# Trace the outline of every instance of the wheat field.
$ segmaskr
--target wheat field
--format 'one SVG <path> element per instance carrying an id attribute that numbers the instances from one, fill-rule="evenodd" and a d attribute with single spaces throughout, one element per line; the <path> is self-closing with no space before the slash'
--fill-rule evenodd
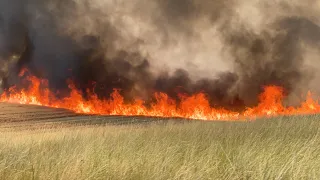
<path id="1" fill-rule="evenodd" d="M 25 121 L 12 120 L 0 121 L 0 179 L 10 180 L 17 179 L 61 179 L 66 180 L 81 179 L 160 179 L 259 179 L 320 179 L 320 116 L 305 116 L 283 117 L 268 119 L 262 119 L 252 122 L 213 122 L 182 120 L 134 118 L 105 117 L 106 121 L 93 119 L 93 122 L 113 122 L 111 123 L 71 124 L 58 118 L 50 120 L 43 118 L 39 121 L 39 115 Z M 90 116 L 83 122 L 90 122 Z M 71 119 L 75 116 L 66 116 Z"/>

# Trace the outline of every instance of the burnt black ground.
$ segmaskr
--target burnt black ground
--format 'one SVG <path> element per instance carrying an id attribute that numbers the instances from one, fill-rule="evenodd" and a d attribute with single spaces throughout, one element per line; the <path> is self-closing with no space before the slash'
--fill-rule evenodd
<path id="1" fill-rule="evenodd" d="M 191 121 L 186 119 L 176 118 L 147 117 L 141 116 L 114 116 L 98 115 L 78 114 L 68 110 L 32 105 L 26 105 L 6 103 L 0 103 L 0 129 L 15 128 L 31 129 L 38 128 L 48 128 L 72 126 L 99 125 L 123 125 L 138 124 L 140 125 L 145 124 L 158 123 L 175 122 L 179 123 Z"/>

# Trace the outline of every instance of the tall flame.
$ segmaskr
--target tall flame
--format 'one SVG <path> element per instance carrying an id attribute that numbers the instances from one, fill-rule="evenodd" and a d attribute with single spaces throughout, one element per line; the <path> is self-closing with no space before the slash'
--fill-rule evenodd
<path id="1" fill-rule="evenodd" d="M 60 99 L 56 98 L 53 92 L 49 90 L 47 80 L 40 79 L 30 74 L 26 79 L 31 85 L 27 88 L 20 90 L 14 86 L 10 88 L 0 96 L 0 102 L 7 102 L 23 104 L 28 104 L 68 109 L 77 113 L 107 115 L 123 115 L 130 116 L 134 115 L 162 117 L 178 117 L 192 119 L 215 120 L 233 120 L 250 119 L 258 117 L 270 116 L 287 115 L 311 114 L 320 113 L 320 106 L 318 101 L 314 100 L 310 92 L 308 94 L 305 102 L 302 102 L 299 107 L 283 107 L 283 100 L 284 97 L 282 88 L 277 86 L 268 86 L 264 88 L 264 92 L 259 97 L 260 102 L 256 107 L 248 108 L 243 112 L 239 113 L 224 109 L 212 108 L 205 94 L 201 93 L 195 94 L 191 96 L 181 98 L 179 103 L 164 93 L 159 92 L 154 94 L 155 102 L 150 107 L 146 107 L 143 101 L 137 99 L 132 103 L 128 104 L 124 102 L 124 98 L 120 95 L 119 90 L 114 90 L 109 99 L 99 99 L 95 93 L 88 92 L 89 96 L 85 99 L 82 93 L 71 83 L 69 84 L 70 96 Z M 23 76 L 25 72 L 24 70 L 20 75 Z"/>

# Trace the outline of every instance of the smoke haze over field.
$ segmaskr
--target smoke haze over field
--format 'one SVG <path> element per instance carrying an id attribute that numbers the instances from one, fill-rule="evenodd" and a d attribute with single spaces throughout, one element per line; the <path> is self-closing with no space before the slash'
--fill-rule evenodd
<path id="1" fill-rule="evenodd" d="M 252 0 L 245 1 L 225 0 L 136 0 L 129 1 L 92 0 L 0 0 L 0 55 L 2 87 L 7 88 L 13 85 L 22 85 L 17 75 L 24 66 L 37 76 L 48 79 L 53 90 L 63 89 L 67 87 L 66 80 L 71 78 L 81 90 L 95 86 L 95 90 L 101 97 L 109 95 L 113 88 L 120 88 L 125 98 L 129 100 L 136 97 L 150 100 L 151 94 L 156 91 L 163 91 L 174 97 L 180 92 L 189 94 L 201 91 L 207 93 L 212 104 L 219 106 L 254 105 L 263 86 L 272 84 L 284 87 L 289 97 L 289 102 L 293 103 L 308 89 L 320 92 L 316 85 L 320 77 L 317 73 L 320 68 L 319 58 L 320 28 L 320 5 L 317 1 L 281 0 L 270 1 Z"/>

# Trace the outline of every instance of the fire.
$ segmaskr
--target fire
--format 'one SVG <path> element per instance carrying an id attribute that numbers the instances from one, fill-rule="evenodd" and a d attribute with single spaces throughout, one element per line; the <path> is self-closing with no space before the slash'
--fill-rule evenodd
<path id="1" fill-rule="evenodd" d="M 248 108 L 243 112 L 239 113 L 224 109 L 212 108 L 205 94 L 201 93 L 195 94 L 191 96 L 181 98 L 179 103 L 164 93 L 159 92 L 154 94 L 155 102 L 149 107 L 145 106 L 143 101 L 137 99 L 132 103 L 128 104 L 124 102 L 124 98 L 120 95 L 119 90 L 114 90 L 109 99 L 99 99 L 95 93 L 88 92 L 89 96 L 85 99 L 81 92 L 71 83 L 69 84 L 70 96 L 60 99 L 56 98 L 53 92 L 49 90 L 47 80 L 40 79 L 30 74 L 26 79 L 31 84 L 28 88 L 20 90 L 14 86 L 9 89 L 0 96 L 0 102 L 6 102 L 24 104 L 28 104 L 68 109 L 77 113 L 107 115 L 120 115 L 131 116 L 135 115 L 142 116 L 167 117 L 178 117 L 192 119 L 215 120 L 233 120 L 252 119 L 258 117 L 265 117 L 284 115 L 315 114 L 320 112 L 320 104 L 312 98 L 310 91 L 307 96 L 306 101 L 301 103 L 300 107 L 287 107 L 283 106 L 283 101 L 284 97 L 282 88 L 277 86 L 268 86 L 264 88 L 264 92 L 259 97 L 260 102 L 256 107 Z M 22 71 L 21 76 L 25 74 L 25 71 Z"/>

